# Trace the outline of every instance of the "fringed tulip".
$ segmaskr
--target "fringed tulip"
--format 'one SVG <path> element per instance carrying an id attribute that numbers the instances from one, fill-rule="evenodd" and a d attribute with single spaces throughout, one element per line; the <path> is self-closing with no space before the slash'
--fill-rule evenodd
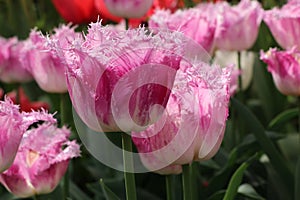
<path id="1" fill-rule="evenodd" d="M 300 2 L 298 1 L 290 1 L 280 9 L 276 7 L 271 10 L 267 11 L 265 11 L 264 18 L 265 23 L 267 24 L 275 39 L 280 46 L 285 49 L 289 49 L 293 47 L 294 46 L 296 46 L 299 51 L 300 49 Z"/>
<path id="2" fill-rule="evenodd" d="M 300 56 L 300 52 L 296 49 L 292 49 L 287 51 L 279 51 L 275 48 L 265 53 L 261 51 L 261 60 L 265 62 L 268 66 L 268 71 L 272 74 L 274 82 L 277 88 L 282 94 L 289 95 L 300 96 L 300 64 L 299 60 Z"/>
<path id="3" fill-rule="evenodd" d="M 19 42 L 17 38 L 8 38 L 10 39 L 2 38 L 0 36 L 0 47 L 1 45 L 0 52 L 0 80 L 6 83 L 20 83 L 27 82 L 33 79 L 32 78 L 32 77 L 26 66 L 24 65 L 22 60 L 21 57 L 21 49 L 23 48 L 24 44 L 23 42 Z"/>
<path id="4" fill-rule="evenodd" d="M 167 103 L 176 73 L 179 66 L 185 44 L 182 34 L 177 33 L 161 32 L 154 35 L 142 28 L 125 31 L 118 31 L 109 27 L 104 27 L 99 23 L 95 23 L 90 26 L 84 43 L 75 44 L 73 49 L 66 53 L 64 58 L 68 68 L 68 88 L 72 103 L 75 109 L 83 121 L 93 130 L 105 132 L 141 130 L 146 128 L 150 124 L 157 120 L 163 108 Z"/>
<path id="5" fill-rule="evenodd" d="M 52 2 L 57 10 L 61 17 L 68 22 L 71 22 L 76 24 L 85 23 L 89 23 L 93 21 L 96 21 L 98 17 L 98 13 L 96 8 L 95 5 L 95 0 L 83 0 L 85 1 L 79 0 L 52 0 Z"/>
<path id="6" fill-rule="evenodd" d="M 217 39 L 216 44 L 217 48 L 221 50 L 234 51 L 240 51 L 249 49 L 253 46 L 257 38 L 260 25 L 263 15 L 263 11 L 260 4 L 256 1 L 247 0 L 243 0 L 239 2 L 239 4 L 234 6 L 230 6 L 228 2 L 221 2 L 216 4 L 216 11 L 218 14 L 218 20 L 220 20 L 221 25 L 220 25 L 222 29 L 220 31 L 217 35 Z"/>
<path id="7" fill-rule="evenodd" d="M 0 175 L 0 182 L 13 194 L 18 197 L 28 197 L 36 195 L 49 193 L 53 191 L 67 170 L 69 160 L 80 155 L 79 145 L 76 144 L 75 141 L 69 141 L 68 138 L 71 131 L 64 127 L 60 129 L 54 125 L 44 124 L 35 128 L 28 130 L 24 135 L 15 159 L 11 167 Z"/>
<path id="8" fill-rule="evenodd" d="M 149 24 L 149 28 L 156 32 L 162 30 L 168 29 L 174 31 L 180 31 L 186 36 L 192 39 L 204 48 L 207 52 L 211 54 L 213 52 L 215 40 L 215 36 L 216 32 L 219 27 L 218 22 L 213 14 L 212 8 L 212 4 L 206 4 L 199 8 L 194 8 L 183 10 L 178 10 L 173 14 L 168 10 L 157 10 L 155 14 L 150 17 Z"/>
<path id="9" fill-rule="evenodd" d="M 47 92 L 54 93 L 62 93 L 67 92 L 66 78 L 65 73 L 65 67 L 58 56 L 56 51 L 53 51 L 51 47 L 48 47 L 48 39 L 39 32 L 32 30 L 29 37 L 23 50 L 24 60 L 40 88 Z M 65 49 L 74 40 L 81 36 L 81 34 L 75 32 L 73 27 L 63 25 L 61 27 L 54 29 L 55 33 L 49 36 L 50 40 L 56 40 L 57 42 L 58 48 Z"/>
<path id="10" fill-rule="evenodd" d="M 0 101 L 0 127 L 1 125 L 0 134 L 0 172 L 2 172 L 8 168 L 13 162 L 15 157 L 23 135 L 29 126 L 33 123 L 39 120 L 43 120 L 47 122 L 54 123 L 55 119 L 49 114 L 45 112 L 41 112 L 21 113 L 19 111 L 19 107 L 13 104 L 10 99 L 5 99 L 5 101 Z"/>
<path id="11" fill-rule="evenodd" d="M 218 150 L 222 141 L 225 129 L 226 120 L 228 115 L 229 93 L 229 87 L 231 68 L 222 69 L 218 66 L 210 66 L 203 63 L 197 65 L 196 69 L 188 68 L 184 71 L 179 70 L 177 76 L 170 98 L 167 105 L 165 114 L 161 119 L 144 131 L 133 133 L 133 140 L 139 152 L 140 157 L 144 165 L 151 171 L 155 171 L 161 174 L 165 174 L 180 173 L 182 169 L 180 165 L 191 163 L 194 160 L 206 160 L 212 157 Z"/>
<path id="12" fill-rule="evenodd" d="M 126 18 L 139 18 L 145 16 L 148 11 L 151 7 L 153 3 L 153 0 L 104 0 L 104 2 L 110 13 L 116 16 Z"/>

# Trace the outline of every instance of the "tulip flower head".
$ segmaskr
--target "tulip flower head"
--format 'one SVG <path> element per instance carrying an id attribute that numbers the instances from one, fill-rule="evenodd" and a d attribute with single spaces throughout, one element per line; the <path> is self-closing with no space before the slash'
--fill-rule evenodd
<path id="1" fill-rule="evenodd" d="M 10 38 L 8 39 L 0 37 L 0 47 L 1 45 L 0 52 L 0 80 L 6 83 L 20 83 L 27 82 L 31 80 L 32 80 L 32 76 L 25 65 L 24 65 L 22 60 L 21 57 L 21 52 L 24 45 L 24 42 L 20 42 L 17 38 Z"/>
<path id="2" fill-rule="evenodd" d="M 192 39 L 204 48 L 208 52 L 211 54 L 214 48 L 215 40 L 215 33 L 219 27 L 217 23 L 218 23 L 212 12 L 212 4 L 207 4 L 199 8 L 192 8 L 184 10 L 178 10 L 174 13 L 172 13 L 168 10 L 157 10 L 154 15 L 152 15 L 149 21 L 149 26 L 151 30 L 155 31 L 163 29 L 169 29 L 173 31 L 177 31 L 181 32 L 186 36 Z"/>
<path id="3" fill-rule="evenodd" d="M 44 111 L 40 112 L 32 112 L 26 113 L 24 112 L 20 113 L 18 105 L 14 105 L 10 99 L 6 98 L 5 101 L 0 101 L 0 123 L 1 127 L 0 134 L 0 172 L 2 172 L 8 168 L 12 163 L 15 157 L 23 135 L 27 129 L 31 124 L 40 120 L 45 121 L 49 123 L 54 123 L 56 122 L 52 115 L 48 114 Z"/>
<path id="4" fill-rule="evenodd" d="M 83 0 L 85 1 L 79 0 L 52 0 L 52 2 L 56 9 L 63 19 L 67 21 L 67 22 L 71 22 L 76 24 L 85 23 L 89 23 L 93 21 L 96 21 L 99 13 L 98 13 L 96 8 L 95 5 L 95 0 Z"/>
<path id="5" fill-rule="evenodd" d="M 289 95 L 300 96 L 300 64 L 299 60 L 300 56 L 300 52 L 294 48 L 290 50 L 284 51 L 280 51 L 274 48 L 265 53 L 261 52 L 260 59 L 265 62 L 268 66 L 268 71 L 272 74 L 274 82 L 277 88 L 282 94 Z"/>
<path id="6" fill-rule="evenodd" d="M 111 14 L 113 14 L 113 15 L 125 18 L 139 18 L 144 16 L 148 11 L 152 5 L 153 4 L 153 0 L 104 0 L 104 2 L 106 5 Z"/>
<path id="7" fill-rule="evenodd" d="M 52 124 L 43 124 L 35 128 L 28 130 L 24 135 L 15 159 L 11 167 L 0 175 L 0 181 L 10 192 L 19 197 L 28 197 L 36 195 L 49 193 L 53 191 L 65 173 L 70 159 L 80 155 L 79 145 L 76 144 L 75 141 L 67 141 L 71 131 L 64 127 L 61 129 Z"/>
<path id="8" fill-rule="evenodd" d="M 198 65 L 195 69 L 189 68 L 178 72 L 176 81 L 166 108 L 165 119 L 158 122 L 148 127 L 145 131 L 133 133 L 133 140 L 139 152 L 140 157 L 143 163 L 149 170 L 157 172 L 161 174 L 179 174 L 182 170 L 181 165 L 190 163 L 194 160 L 206 160 L 212 157 L 216 153 L 219 148 L 224 135 L 226 119 L 228 115 L 229 91 L 230 76 L 231 70 L 228 68 L 222 69 L 217 66 L 210 66 L 203 63 Z"/>
<path id="9" fill-rule="evenodd" d="M 290 49 L 295 46 L 299 51 L 300 49 L 300 31 L 299 33 L 300 25 L 300 2 L 298 1 L 292 0 L 294 1 L 290 1 L 281 8 L 280 9 L 276 7 L 271 10 L 267 11 L 265 11 L 264 18 L 265 23 L 267 24 L 272 34 L 277 42 L 282 48 L 286 49 Z"/>
<path id="10" fill-rule="evenodd" d="M 24 60 L 26 60 L 26 63 L 34 78 L 38 84 L 40 88 L 47 92 L 54 93 L 62 93 L 67 92 L 66 78 L 65 73 L 65 65 L 61 61 L 56 51 L 51 50 L 51 47 L 48 47 L 48 39 L 39 32 L 32 30 L 29 37 L 23 50 L 24 54 Z M 78 37 L 80 37 L 80 33 L 75 33 L 74 28 L 64 25 L 60 27 L 53 30 L 56 32 L 48 37 L 51 39 L 57 41 L 57 45 L 61 48 L 68 48 L 67 46 L 74 40 Z"/>
<path id="11" fill-rule="evenodd" d="M 115 131 L 124 131 L 141 130 L 146 128 L 150 124 L 155 122 L 167 103 L 172 85 L 184 51 L 183 47 L 187 45 L 182 34 L 174 32 L 161 32 L 155 35 L 151 34 L 143 28 L 134 29 L 125 31 L 118 31 L 114 30 L 110 27 L 104 27 L 99 23 L 93 23 L 90 27 L 83 43 L 77 44 L 65 57 L 68 68 L 68 89 L 74 107 L 80 117 L 91 129 L 102 132 Z"/>
<path id="12" fill-rule="evenodd" d="M 216 3 L 216 12 L 218 13 L 218 17 L 220 21 L 220 25 L 222 28 L 217 35 L 216 44 L 217 48 L 221 50 L 234 51 L 240 51 L 249 49 L 253 46 L 257 38 L 260 24 L 263 17 L 263 11 L 260 4 L 256 1 L 247 0 L 243 0 L 239 2 L 239 4 L 234 6 L 230 6 L 228 2 L 222 2 Z"/>

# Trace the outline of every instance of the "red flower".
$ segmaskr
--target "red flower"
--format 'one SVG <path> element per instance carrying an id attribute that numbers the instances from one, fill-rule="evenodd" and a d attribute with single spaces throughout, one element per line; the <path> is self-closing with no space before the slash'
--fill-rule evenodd
<path id="1" fill-rule="evenodd" d="M 138 27 L 143 21 L 147 21 L 149 17 L 153 14 L 156 9 L 168 9 L 172 10 L 172 12 L 178 9 L 178 8 L 182 8 L 184 7 L 184 3 L 183 0 L 154 0 L 151 8 L 147 13 L 146 15 L 140 18 L 138 18 L 130 19 L 129 22 L 130 26 L 134 27 Z M 115 16 L 109 12 L 104 2 L 104 0 L 95 0 L 95 4 L 99 14 L 100 18 L 104 19 L 105 21 L 106 19 L 108 20 L 119 23 L 122 19 L 122 18 Z"/>
<path id="2" fill-rule="evenodd" d="M 95 1 L 93 0 L 83 0 L 85 1 L 79 0 L 51 0 L 54 5 L 56 9 L 63 19 L 69 22 L 72 22 L 76 24 L 83 23 L 89 23 L 97 20 L 98 14 L 97 10 L 95 6 Z"/>
<path id="3" fill-rule="evenodd" d="M 33 110 L 35 110 L 36 111 L 41 109 L 42 108 L 46 109 L 44 110 L 49 110 L 49 105 L 45 102 L 37 101 L 32 103 L 26 95 L 22 87 L 19 87 L 18 91 L 19 93 L 19 101 L 18 103 L 16 99 L 17 94 L 15 90 L 12 91 L 7 94 L 8 97 L 12 100 L 14 104 L 19 104 L 20 106 L 20 110 L 26 112 L 30 112 Z M 3 94 L 3 90 L 1 88 L 0 96 L 2 99 L 4 92 Z"/>

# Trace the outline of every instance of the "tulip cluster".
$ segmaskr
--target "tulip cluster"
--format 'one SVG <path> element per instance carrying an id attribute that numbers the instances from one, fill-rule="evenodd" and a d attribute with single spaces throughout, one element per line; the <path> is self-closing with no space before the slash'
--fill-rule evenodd
<path id="1" fill-rule="evenodd" d="M 299 96 L 300 94 L 299 86 L 300 74 L 299 49 L 300 51 L 300 38 L 299 40 L 300 34 L 299 30 L 300 24 L 300 3 L 297 1 L 290 1 L 281 8 L 273 8 L 272 10 L 266 11 L 264 16 L 264 20 L 270 29 L 275 39 L 281 47 L 286 50 L 281 51 L 276 48 L 272 48 L 267 52 L 265 53 L 261 50 L 261 58 L 268 66 L 268 70 L 272 75 L 276 86 L 280 92 L 286 95 L 290 95 Z"/>
<path id="2" fill-rule="evenodd" d="M 27 197 L 52 192 L 66 171 L 70 159 L 79 156 L 80 152 L 79 147 L 74 141 L 70 142 L 68 138 L 70 134 L 70 130 L 66 128 L 57 128 L 55 124 L 56 122 L 52 115 L 44 111 L 20 112 L 18 106 L 14 105 L 10 99 L 6 98 L 5 101 L 0 101 L 0 114 L 1 134 L 0 141 L 1 145 L 0 152 L 0 182 L 11 192 L 15 195 L 21 197 Z M 35 128 L 30 125 L 39 121 L 45 122 Z"/>
<path id="3" fill-rule="evenodd" d="M 208 3 L 203 3 L 194 8 L 179 10 L 174 13 L 166 10 L 159 10 L 149 19 L 149 27 L 153 30 L 168 29 L 183 32 L 186 36 L 191 38 L 205 49 L 211 55 L 216 55 L 216 62 L 224 66 L 228 64 L 234 64 L 237 68 L 237 58 L 232 59 L 228 62 L 220 62 L 219 57 L 225 56 L 227 60 L 229 53 L 236 54 L 236 51 L 244 51 L 252 47 L 257 37 L 259 28 L 263 15 L 263 11 L 259 3 L 255 1 L 244 0 L 235 6 L 230 6 L 228 2 Z M 249 77 L 251 77 L 253 65 L 253 61 L 252 61 L 252 65 L 250 64 L 246 67 L 241 67 L 243 80 L 245 79 L 242 84 L 245 89 L 249 84 Z M 240 73 L 235 73 L 236 75 L 232 84 L 232 92 L 233 94 L 237 87 L 237 75 Z M 243 62 L 247 62 L 247 60 L 253 60 L 253 58 L 250 54 L 244 53 L 243 58 Z"/>

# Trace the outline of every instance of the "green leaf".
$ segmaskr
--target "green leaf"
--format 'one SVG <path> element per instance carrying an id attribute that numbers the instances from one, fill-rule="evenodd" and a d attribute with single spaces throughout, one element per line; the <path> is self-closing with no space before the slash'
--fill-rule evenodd
<path id="1" fill-rule="evenodd" d="M 218 191 L 209 197 L 208 200 L 222 200 L 222 199 L 224 196 L 226 191 L 224 190 L 220 190 Z"/>
<path id="2" fill-rule="evenodd" d="M 71 181 L 70 182 L 70 194 L 73 200 L 83 200 L 81 199 L 87 200 L 91 200 L 91 198 L 84 193 L 76 184 Z"/>
<path id="3" fill-rule="evenodd" d="M 238 193 L 248 198 L 255 200 L 265 200 L 265 198 L 261 197 L 250 184 L 244 184 L 240 185 L 238 189 Z"/>
<path id="4" fill-rule="evenodd" d="M 209 185 L 209 189 L 208 187 L 207 190 L 208 195 L 209 195 L 218 190 L 221 189 L 226 186 L 226 182 L 227 183 L 229 179 L 231 174 L 233 173 L 234 167 L 237 157 L 237 150 L 236 148 L 231 151 L 231 152 L 225 166 L 212 178 L 208 185 Z"/>
<path id="5" fill-rule="evenodd" d="M 137 195 L 138 199 L 149 200 L 162 200 L 162 199 L 153 194 L 148 191 L 141 188 L 137 188 Z"/>
<path id="6" fill-rule="evenodd" d="M 291 109 L 284 111 L 278 115 L 269 123 L 268 127 L 270 130 L 274 130 L 280 127 L 280 126 L 284 125 L 292 119 L 298 116 L 299 112 L 298 108 L 294 108 L 292 109 Z"/>
<path id="7" fill-rule="evenodd" d="M 106 199 L 107 200 L 120 200 L 120 198 L 114 193 L 104 184 L 103 179 L 100 179 L 100 184 L 102 188 L 102 190 Z"/>
<path id="8" fill-rule="evenodd" d="M 241 165 L 235 172 L 231 178 L 231 180 L 230 181 L 224 197 L 223 200 L 234 200 L 236 195 L 237 195 L 238 191 L 238 189 L 242 181 L 243 176 L 245 171 L 253 160 L 257 159 L 258 155 L 259 154 L 256 154 L 253 156 Z"/>
<path id="9" fill-rule="evenodd" d="M 256 137 L 254 135 L 250 134 L 248 135 L 246 135 L 241 143 L 237 146 L 238 154 L 243 154 L 247 151 L 251 151 L 252 153 L 250 154 L 254 154 L 253 153 L 261 150 L 261 148 L 258 142 Z M 283 139 L 285 135 L 284 135 L 280 133 L 273 132 L 267 131 L 265 131 L 266 136 L 271 140 L 274 141 L 276 141 L 280 139 Z"/>
<path id="10" fill-rule="evenodd" d="M 300 200 L 300 157 L 299 155 L 298 160 L 296 165 L 295 180 L 295 200 Z"/>
<path id="11" fill-rule="evenodd" d="M 262 115 L 262 111 L 264 111 L 265 116 L 260 120 L 267 120 L 261 123 L 265 124 L 263 123 L 268 123 L 275 115 L 283 110 L 283 106 L 285 105 L 286 97 L 279 93 L 274 84 L 273 81 L 271 74 L 266 70 L 267 66 L 260 61 L 257 61 L 254 66 L 253 76 L 253 80 L 254 88 L 260 100 L 262 108 L 260 111 L 260 115 Z"/>
<path id="12" fill-rule="evenodd" d="M 16 197 L 15 199 L 13 195 L 9 193 L 5 193 L 5 194 L 0 195 L 0 199 L 3 200 L 9 200 L 16 199 Z"/>
<path id="13" fill-rule="evenodd" d="M 287 162 L 283 159 L 282 155 L 278 152 L 273 143 L 267 136 L 265 132 L 264 128 L 251 111 L 237 100 L 233 98 L 232 101 L 232 105 L 235 107 L 239 114 L 239 116 L 243 118 L 247 123 L 245 123 L 248 129 L 254 134 L 262 149 L 268 156 L 269 157 L 272 164 L 272 165 L 281 178 L 282 181 L 291 194 L 293 194 L 293 189 L 290 185 L 294 185 L 294 178 L 292 173 L 288 166 L 286 164 Z"/>

